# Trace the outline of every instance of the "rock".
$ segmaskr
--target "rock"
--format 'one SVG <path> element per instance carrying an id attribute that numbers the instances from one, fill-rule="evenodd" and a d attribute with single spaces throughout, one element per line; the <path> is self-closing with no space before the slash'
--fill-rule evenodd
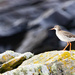
<path id="1" fill-rule="evenodd" d="M 71 14 L 72 17 L 75 18 L 75 12 L 74 14 L 75 10 L 75 2 L 74 2 L 66 8 L 64 9 L 67 13 Z"/>
<path id="2" fill-rule="evenodd" d="M 0 24 L 2 24 L 2 25 L 0 25 L 0 37 L 8 37 L 8 36 L 11 36 L 19 33 L 23 31 L 26 31 L 26 22 L 25 21 L 26 21 L 24 18 L 16 19 L 13 17 L 13 19 L 11 20 L 10 17 L 12 17 L 12 16 L 10 16 L 10 15 L 8 16 L 8 15 L 6 15 L 4 16 L 4 15 L 2 15 L 0 16 Z M 11 14 L 12 15 L 12 14 Z M 10 16 L 10 17 L 9 17 Z M 10 19 L 10 20 L 9 19 Z"/>
<path id="3" fill-rule="evenodd" d="M 61 74 L 66 75 L 74 75 L 75 73 L 75 68 L 74 70 L 75 66 L 75 63 L 74 65 L 75 59 L 75 52 L 73 49 L 70 53 L 70 51 L 50 51 L 38 54 L 33 56 L 33 54 L 29 53 L 31 52 L 22 54 L 21 55 L 10 60 L 5 63 L 0 67 L 0 71 L 1 75 L 11 75 L 9 74 L 14 75 L 23 75 L 21 74 L 25 75 L 23 74 L 28 75 L 34 75 L 32 74 L 36 75 L 34 74 L 39 75 L 37 74 L 44 75 L 63 75 Z M 32 58 L 25 60 L 26 58 L 26 56 L 28 56 L 27 58 L 32 57 Z M 16 66 L 18 65 L 18 67 L 14 67 Z M 22 65 L 21 63 L 22 60 Z M 9 71 L 10 70 L 12 71 Z M 2 72 L 4 73 L 1 73 Z"/>
<path id="4" fill-rule="evenodd" d="M 33 65 L 28 65 L 20 67 L 11 71 L 8 71 L 2 74 L 3 75 L 11 75 L 9 74 L 14 75 L 49 75 L 49 71 L 45 65 L 41 64 L 31 64 Z"/>
<path id="5" fill-rule="evenodd" d="M 33 50 L 33 48 L 35 48 L 36 45 L 39 45 L 45 39 L 47 35 L 47 30 L 44 29 L 43 28 L 37 29 L 36 30 L 32 30 L 28 32 L 28 34 L 26 35 L 26 38 L 23 41 L 20 47 L 16 50 L 17 52 L 21 52 L 22 54 L 23 52 L 27 52 L 27 51 Z M 43 34 L 43 35 L 42 34 Z M 42 36 L 41 36 L 42 35 Z"/>
<path id="6" fill-rule="evenodd" d="M 75 2 L 74 1 L 64 0 L 65 1 L 59 0 L 44 0 L 46 1 L 40 0 L 29 0 L 31 1 L 23 0 L 15 0 L 17 1 L 13 0 L 14 1 L 10 0 L 1 0 L 0 3 L 0 44 L 1 42 L 0 46 L 0 50 L 1 48 L 0 52 L 4 52 L 5 50 L 12 49 L 18 52 L 23 52 L 30 51 L 35 53 L 36 54 L 41 52 L 45 52 L 43 51 L 48 50 L 46 51 L 51 50 L 59 49 L 59 44 L 60 44 L 58 39 L 57 38 L 54 34 L 55 33 L 48 30 L 56 24 L 62 24 L 60 25 L 67 28 L 71 28 L 71 25 L 74 18 L 73 17 L 67 10 L 67 8 L 72 8 L 72 3 L 73 3 Z M 35 38 L 34 35 L 36 32 L 37 36 Z M 38 37 L 40 38 L 42 39 L 38 39 Z M 73 24 L 74 26 L 74 21 Z M 74 8 L 74 4 L 73 5 Z M 74 11 L 73 12 L 74 14 Z M 37 41 L 34 41 L 35 40 Z"/>
<path id="7" fill-rule="evenodd" d="M 41 36 L 42 37 L 45 33 L 44 31 L 46 30 L 46 33 L 47 35 L 45 35 L 45 39 L 42 38 L 42 40 L 39 39 L 37 39 L 38 37 L 36 36 L 37 38 L 36 38 L 37 42 L 35 42 L 34 37 L 33 40 L 30 41 L 33 41 L 34 44 L 33 44 L 34 46 L 30 45 L 31 43 L 29 41 L 27 41 L 27 39 L 30 40 L 29 38 L 32 38 L 30 37 L 31 35 L 29 36 L 29 38 L 28 38 L 28 36 L 27 36 L 27 39 L 25 38 L 26 41 L 23 40 L 23 42 L 22 42 L 21 46 L 16 50 L 17 52 L 24 52 L 24 51 L 28 51 L 31 50 L 32 52 L 34 52 L 34 53 L 40 53 L 40 52 L 44 52 L 45 50 L 54 49 L 55 48 L 55 49 L 58 49 L 58 45 L 59 43 L 58 43 L 58 39 L 57 38 L 55 38 L 55 35 L 53 36 L 50 31 L 50 33 L 48 33 L 49 30 L 47 30 L 52 27 L 52 25 L 59 24 L 59 25 L 62 24 L 63 25 L 66 26 L 68 22 L 70 22 L 72 20 L 72 16 L 64 11 L 64 10 L 62 10 L 63 7 L 61 9 L 55 10 L 54 9 L 50 9 L 44 13 L 41 16 L 32 21 L 31 21 L 28 23 L 28 27 L 32 28 L 31 27 L 34 27 L 38 25 L 39 27 L 38 28 L 40 30 L 40 28 L 43 30 L 44 30 L 43 32 L 43 35 L 41 36 L 41 34 L 40 35 L 41 31 L 39 33 L 40 34 L 39 37 Z M 42 45 L 41 45 L 37 47 L 37 43 L 39 42 L 39 43 L 41 43 Z M 51 46 L 52 45 L 52 43 L 54 44 L 54 47 Z M 43 40 L 44 42 L 42 42 L 42 43 L 41 42 Z M 34 30 L 34 32 L 37 32 Z M 38 33 L 36 33 L 38 35 Z M 52 40 L 51 40 L 52 37 Z M 58 17 L 58 19 L 57 18 Z M 47 40 L 45 41 L 45 40 Z M 54 40 L 56 40 L 54 41 Z M 49 41 L 51 41 L 49 42 Z M 27 45 L 27 47 L 26 46 Z M 41 46 L 43 46 L 41 47 Z M 43 47 L 45 47 L 43 48 Z M 33 49 L 33 48 L 35 48 Z M 40 49 L 38 50 L 38 49 Z M 31 31 L 30 31 L 31 32 Z M 33 36 L 33 35 L 32 35 Z M 38 40 L 39 40 L 39 41 Z M 53 41 L 53 42 L 52 41 Z M 57 43 L 56 43 L 57 42 Z M 36 43 L 36 44 L 35 43 Z M 30 46 L 31 46 L 31 47 Z M 29 47 L 30 47 L 30 48 Z M 34 50 L 34 51 L 33 51 Z M 42 50 L 42 51 L 41 51 Z"/>
<path id="8" fill-rule="evenodd" d="M 40 24 L 40 25 L 43 24 L 42 22 L 44 22 L 45 23 L 47 21 L 47 23 L 51 23 L 50 25 L 48 24 L 50 26 L 54 25 L 54 24 L 59 24 L 59 25 L 67 25 L 68 22 L 70 22 L 72 20 L 72 16 L 66 12 L 62 10 L 60 7 L 59 9 L 56 10 L 52 10 L 51 9 L 47 11 L 39 17 L 38 18 L 30 22 L 29 22 L 29 26 L 35 26 L 35 25 Z M 51 25 L 51 24 L 53 24 Z M 47 27 L 49 27 L 47 26 Z M 63 7 L 62 7 L 63 8 Z M 58 19 L 57 18 L 58 18 Z M 45 24 L 44 25 L 45 25 Z M 45 27 L 46 27 L 46 26 Z"/>
<path id="9" fill-rule="evenodd" d="M 0 55 L 0 63 L 2 63 L 7 62 L 7 61 L 16 57 L 22 54 L 20 53 L 15 52 L 13 51 L 9 50 L 1 54 Z"/>
<path id="10" fill-rule="evenodd" d="M 70 29 L 74 29 L 75 25 L 75 2 L 73 2 L 65 8 L 64 7 L 64 11 L 72 16 L 72 20 L 68 25 L 67 27 L 70 31 Z"/>
<path id="11" fill-rule="evenodd" d="M 75 51 L 70 51 L 72 52 L 66 51 L 50 51 L 52 52 L 47 52 L 39 54 L 34 56 L 30 59 L 23 62 L 19 67 L 21 66 L 21 67 L 26 65 L 35 64 L 45 64 L 49 70 L 50 74 L 57 75 L 63 75 L 61 74 L 66 75 L 71 75 L 75 73 L 74 67 L 75 65 L 74 63 L 75 61 L 74 55 L 75 57 Z"/>
<path id="12" fill-rule="evenodd" d="M 40 3 L 44 1 L 42 0 L 34 0 L 36 1 L 32 0 L 29 1 L 25 0 L 15 0 L 17 1 L 13 0 L 14 1 L 10 0 L 2 0 L 4 1 L 1 0 L 0 3 L 1 4 L 0 7 L 1 7 L 0 10 L 1 14 L 4 10 L 4 12 L 15 9 L 20 8 L 22 7 L 20 6 L 24 7 L 22 6 L 23 4 L 25 8 L 25 6 L 35 5 L 36 3 Z M 10 10 L 10 8 L 11 8 L 11 9 Z"/>
<path id="13" fill-rule="evenodd" d="M 28 59 L 32 57 L 34 55 L 30 52 L 27 52 L 23 54 L 19 54 L 19 56 L 17 56 L 10 60 L 4 63 L 0 66 L 0 73 L 11 70 L 14 68 L 15 68 L 23 62 L 23 61 Z M 7 55 L 6 58 L 8 57 L 9 54 L 8 53 L 4 54 Z"/>

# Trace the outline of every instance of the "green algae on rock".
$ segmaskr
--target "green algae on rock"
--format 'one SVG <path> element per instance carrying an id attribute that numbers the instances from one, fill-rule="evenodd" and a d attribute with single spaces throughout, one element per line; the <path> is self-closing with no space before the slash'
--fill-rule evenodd
<path id="1" fill-rule="evenodd" d="M 7 62 L 3 63 L 0 68 L 0 71 L 1 73 L 7 71 L 11 70 L 17 67 L 18 66 L 25 60 L 32 57 L 34 55 L 30 52 L 25 52 L 27 53 L 21 54 L 18 56 L 12 59 Z"/>

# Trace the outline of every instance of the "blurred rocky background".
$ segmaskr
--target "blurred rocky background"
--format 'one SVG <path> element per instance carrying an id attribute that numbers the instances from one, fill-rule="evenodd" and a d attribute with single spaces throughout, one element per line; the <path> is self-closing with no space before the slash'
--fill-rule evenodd
<path id="1" fill-rule="evenodd" d="M 56 31 L 50 31 L 49 29 L 53 27 L 56 24 L 60 25 L 62 28 L 67 30 L 73 33 L 75 33 L 75 0 L 0 0 L 0 53 L 5 51 L 6 50 L 10 49 L 18 52 L 22 52 L 21 53 L 30 51 L 36 54 L 42 52 L 53 50 L 58 50 L 56 49 L 60 50 L 64 48 L 66 44 L 67 43 L 62 42 L 56 37 L 55 32 Z M 75 44 L 73 41 L 72 49 L 75 49 Z"/>

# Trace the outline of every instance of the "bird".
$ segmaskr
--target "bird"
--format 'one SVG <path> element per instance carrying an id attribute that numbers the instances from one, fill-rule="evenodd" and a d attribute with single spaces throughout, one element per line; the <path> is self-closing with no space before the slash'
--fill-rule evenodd
<path id="1" fill-rule="evenodd" d="M 55 25 L 54 28 L 49 29 L 51 30 L 55 30 L 56 32 L 56 36 L 62 41 L 67 42 L 67 44 L 65 48 L 63 50 L 64 52 L 69 45 L 70 45 L 70 47 L 69 51 L 71 52 L 71 42 L 75 41 L 75 35 L 67 31 L 62 30 L 60 26 L 59 25 Z"/>

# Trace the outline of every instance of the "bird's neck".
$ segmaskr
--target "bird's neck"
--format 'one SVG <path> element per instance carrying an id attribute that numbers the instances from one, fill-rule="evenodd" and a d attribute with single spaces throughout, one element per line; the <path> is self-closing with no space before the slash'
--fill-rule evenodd
<path id="1" fill-rule="evenodd" d="M 61 29 L 56 29 L 56 33 L 57 32 L 61 31 Z"/>
<path id="2" fill-rule="evenodd" d="M 61 30 L 62 29 L 57 29 L 56 31 L 56 35 L 58 35 Z"/>

